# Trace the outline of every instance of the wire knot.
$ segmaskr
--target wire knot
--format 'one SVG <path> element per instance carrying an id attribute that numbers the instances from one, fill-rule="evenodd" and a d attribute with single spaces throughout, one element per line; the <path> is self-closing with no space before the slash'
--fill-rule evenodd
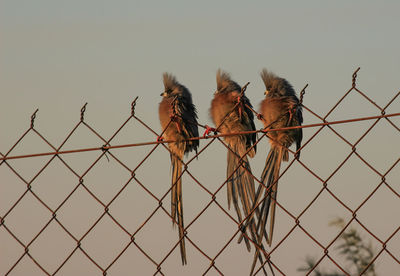
<path id="1" fill-rule="evenodd" d="M 136 100 L 137 102 L 138 96 L 136 96 L 136 98 L 132 101 L 131 106 L 131 115 L 134 116 L 135 114 Z"/>
<path id="2" fill-rule="evenodd" d="M 84 114 L 86 110 L 87 103 L 86 102 L 82 108 L 81 107 L 80 121 L 82 122 L 84 119 Z"/>
<path id="3" fill-rule="evenodd" d="M 106 144 L 102 146 L 101 149 L 103 152 L 107 152 L 109 150 L 107 144 Z"/>
<path id="4" fill-rule="evenodd" d="M 30 127 L 33 128 L 34 126 L 34 121 L 36 117 L 36 115 L 39 109 L 36 109 L 34 113 L 32 114 L 31 119 L 31 123 Z"/>
<path id="5" fill-rule="evenodd" d="M 358 67 L 356 71 L 353 73 L 352 78 L 352 88 L 355 88 L 356 86 L 356 82 L 357 74 L 360 69 L 360 67 Z"/>
<path id="6" fill-rule="evenodd" d="M 301 106 L 303 102 L 303 98 L 305 94 L 305 90 L 308 86 L 308 84 L 306 84 L 304 88 L 301 90 L 300 95 L 299 103 Z"/>

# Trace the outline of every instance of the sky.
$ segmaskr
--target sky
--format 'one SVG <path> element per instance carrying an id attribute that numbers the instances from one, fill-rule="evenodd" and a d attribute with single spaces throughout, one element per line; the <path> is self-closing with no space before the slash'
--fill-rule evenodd
<path id="1" fill-rule="evenodd" d="M 59 146 L 80 118 L 80 109 L 87 102 L 85 120 L 105 137 L 110 137 L 130 114 L 130 104 L 137 95 L 136 114 L 155 130 L 161 132 L 158 120 L 158 104 L 163 91 L 162 72 L 170 72 L 191 91 L 201 124 L 212 124 L 208 111 L 215 88 L 215 73 L 220 68 L 227 71 L 241 86 L 250 81 L 246 94 L 257 110 L 264 88 L 258 72 L 266 68 L 287 79 L 298 93 L 308 83 L 303 104 L 323 117 L 351 87 L 352 74 L 359 67 L 356 86 L 382 107 L 400 90 L 400 38 L 398 34 L 400 23 L 398 1 L 224 1 L 179 1 L 75 0 L 61 1 L 39 0 L 0 0 L 0 152 L 4 155 L 30 126 L 30 116 L 39 108 L 34 125 L 52 144 Z M 378 176 L 356 158 L 332 178 L 332 190 L 355 209 L 380 182 Z M 326 179 L 352 150 L 326 128 L 302 153 L 304 162 Z M 359 145 L 360 152 L 383 174 L 398 158 L 399 132 L 386 123 L 381 121 Z M 384 186 L 359 213 L 384 241 L 400 224 L 394 210 L 400 206 L 399 199 Z M 283 204 L 298 215 L 322 186 L 297 163 L 280 182 L 280 194 Z M 305 217 L 311 231 L 327 245 L 335 232 L 326 224 L 336 216 L 351 217 L 325 192 Z M 296 230 L 291 239 L 276 251 L 276 261 L 288 275 L 296 275 L 296 269 L 302 264 L 305 255 L 320 256 L 323 252 Z M 216 144 L 192 168 L 213 192 L 225 176 L 225 148 Z M 62 168 L 62 164 L 57 163 L 50 169 L 46 169 L 36 189 L 55 205 L 77 180 Z M 168 152 L 159 148 L 142 171 L 142 180 L 161 194 L 167 190 L 170 170 Z M 118 189 L 108 183 L 118 182 L 118 188 L 127 178 L 115 162 L 102 159 L 98 174 L 88 175 L 96 192 L 109 199 Z M 379 111 L 356 93 L 351 93 L 341 106 L 330 115 L 329 120 L 342 120 L 358 117 L 380 115 Z M 129 225 L 131 216 L 139 223 L 154 210 L 151 204 L 146 205 L 146 198 L 135 201 L 141 190 L 131 183 L 130 190 L 121 201 L 127 209 L 115 210 Z M 189 250 L 189 266 L 181 268 L 177 249 L 167 260 L 164 273 L 168 275 L 184 275 L 191 271 L 202 275 L 208 264 L 192 246 Z M 234 243 L 220 261 L 222 271 L 228 275 L 241 271 L 247 274 L 252 255 Z M 21 182 L 3 164 L 0 168 L 0 180 L 4 184 L 0 212 L 2 217 L 23 190 Z M 208 241 L 209 224 L 216 224 L 224 215 L 217 211 L 195 224 L 193 235 L 214 253 L 221 247 L 222 241 Z M 143 235 L 150 252 L 169 245 L 178 237 L 165 215 L 153 221 L 153 227 L 163 229 L 169 235 L 162 241 Z M 8 270 L 23 251 L 4 229 L 0 229 L 0 240 L 8 245 L 2 253 L 10 257 L 0 262 L 1 273 Z M 154 141 L 154 137 L 135 122 L 116 138 L 115 144 Z M 7 224 L 28 237 L 33 234 L 26 229 L 27 222 L 42 225 L 36 217 L 44 217 L 43 210 L 27 218 L 22 209 L 10 214 Z M 205 205 L 206 197 L 197 202 L 199 191 L 195 183 L 190 183 L 184 192 L 187 222 Z M 333 127 L 353 143 L 373 122 L 365 122 Z M 30 179 L 49 157 L 10 162 Z M 69 149 L 99 146 L 100 141 L 83 130 L 64 147 Z M 31 135 L 11 155 L 45 152 L 50 149 Z M 98 276 L 98 270 L 79 257 L 59 273 L 84 272 Z M 114 151 L 133 167 L 150 147 Z M 389 275 L 400 268 L 385 252 L 376 262 L 380 275 Z M 95 203 L 88 204 L 83 190 L 74 202 L 77 210 L 85 209 L 89 218 L 100 209 Z M 254 173 L 261 173 L 268 147 L 267 141 L 263 141 L 252 163 Z M 65 156 L 82 172 L 97 154 Z M 131 259 L 142 258 L 133 248 L 111 275 L 125 275 Z M 277 241 L 294 224 L 282 210 L 277 210 L 282 222 L 277 227 Z M 95 235 L 86 247 L 98 252 L 110 252 L 114 245 L 111 241 L 99 245 Z M 399 193 L 400 170 L 398 166 L 386 177 Z M 35 267 L 28 258 L 12 275 L 20 275 Z M 389 246 L 400 260 L 400 237 L 398 233 Z M 37 257 L 49 259 L 43 248 L 53 248 L 47 242 L 38 242 Z M 65 214 L 65 220 L 78 229 L 84 229 L 85 216 L 75 221 Z M 155 273 L 151 264 L 143 265 L 138 260 L 139 273 Z M 234 223 L 215 228 L 224 240 L 223 231 L 234 230 Z M 304 117 L 304 124 L 321 122 L 306 111 Z M 398 113 L 400 105 L 398 99 L 388 108 L 387 113 Z M 131 209 L 133 202 L 149 207 L 142 213 Z M 31 210 L 36 203 L 34 199 L 24 199 L 22 205 Z M 99 236 L 112 230 L 111 223 L 99 228 Z M 317 131 L 314 127 L 304 131 L 305 141 Z M 61 250 L 59 260 L 49 261 L 50 268 L 56 267 L 65 252 Z M 226 207 L 226 192 L 224 188 L 219 195 Z M 329 269 L 333 264 L 325 259 L 320 265 Z M 400 124 L 400 120 L 394 117 L 393 122 Z M 36 269 L 34 275 L 43 275 Z"/>

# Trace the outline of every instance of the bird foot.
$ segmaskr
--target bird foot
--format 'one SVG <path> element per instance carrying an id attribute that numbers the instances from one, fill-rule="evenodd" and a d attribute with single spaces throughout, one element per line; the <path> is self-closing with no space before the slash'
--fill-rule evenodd
<path id="1" fill-rule="evenodd" d="M 205 125 L 206 129 L 203 135 L 203 137 L 209 136 L 208 135 L 212 132 L 214 132 L 215 136 L 217 134 L 217 130 L 214 128 L 207 125 Z"/>

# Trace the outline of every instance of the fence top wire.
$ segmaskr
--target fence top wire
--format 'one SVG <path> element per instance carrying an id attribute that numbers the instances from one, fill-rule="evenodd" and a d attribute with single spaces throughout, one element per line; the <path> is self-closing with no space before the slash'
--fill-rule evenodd
<path id="1" fill-rule="evenodd" d="M 190 138 L 179 141 L 199 140 L 203 140 L 222 137 L 235 136 L 247 134 L 258 133 L 264 133 L 280 131 L 284 131 L 293 129 L 306 128 L 312 128 L 316 127 L 350 123 L 364 121 L 374 120 L 378 119 L 395 117 L 400 116 L 400 113 L 393 113 L 389 114 L 385 114 L 374 116 L 360 117 L 351 119 L 332 121 L 323 120 L 325 122 L 311 124 L 307 124 L 299 126 L 288 127 L 271 129 L 261 129 L 252 131 L 234 132 L 222 134 L 217 134 Z M 165 140 L 157 139 L 159 140 L 137 143 L 105 146 L 76 149 L 47 152 L 38 153 L 22 155 L 10 156 L 5 155 L 2 157 L 0 157 L 0 161 L 6 160 L 27 158 L 34 157 L 46 156 L 51 155 L 58 155 L 91 151 L 97 151 L 101 150 L 103 151 L 111 149 L 124 148 L 143 146 L 158 144 L 166 144 L 170 143 L 177 142 L 176 140 Z M 35 116 L 38 110 L 36 110 L 34 114 Z M 33 128 L 33 120 L 31 125 Z"/>

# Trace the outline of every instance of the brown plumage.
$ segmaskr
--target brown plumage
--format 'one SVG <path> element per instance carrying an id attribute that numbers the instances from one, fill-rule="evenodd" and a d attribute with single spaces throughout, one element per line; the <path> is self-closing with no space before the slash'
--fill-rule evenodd
<path id="1" fill-rule="evenodd" d="M 170 151 L 171 162 L 172 166 L 171 201 L 171 215 L 173 219 L 173 225 L 178 224 L 179 229 L 180 249 L 182 262 L 183 266 L 187 263 L 185 246 L 184 233 L 183 208 L 182 191 L 182 160 L 185 154 L 193 150 L 197 151 L 197 148 L 199 144 L 199 140 L 186 141 L 184 140 L 194 137 L 198 137 L 197 115 L 195 106 L 193 105 L 191 95 L 188 89 L 182 85 L 170 74 L 164 73 L 163 78 L 165 90 L 161 95 L 163 98 L 159 106 L 159 115 L 161 126 L 163 130 L 163 138 L 166 140 L 173 140 L 177 141 L 168 144 Z"/>
<path id="2" fill-rule="evenodd" d="M 275 214 L 279 173 L 282 160 L 288 162 L 288 148 L 295 142 L 297 151 L 301 148 L 302 134 L 302 129 L 294 129 L 284 131 L 272 131 L 267 133 L 271 137 L 270 142 L 271 146 L 261 178 L 261 180 L 264 185 L 260 185 L 256 194 L 256 205 L 262 197 L 262 200 L 260 212 L 258 217 L 257 230 L 257 242 L 260 246 L 264 237 L 270 246 L 272 241 L 275 219 Z M 260 108 L 260 112 L 263 118 L 263 123 L 266 128 L 274 129 L 301 125 L 303 121 L 302 114 L 302 108 L 294 90 L 288 81 L 264 69 L 261 73 L 261 77 L 266 87 L 265 98 L 261 103 Z M 267 236 L 265 228 L 266 227 L 268 215 L 270 215 L 269 236 Z M 259 250 L 256 250 L 253 262 L 252 273 L 256 263 Z M 298 158 L 301 152 L 297 152 Z"/>
<path id="3" fill-rule="evenodd" d="M 237 135 L 223 137 L 230 149 L 227 155 L 227 186 L 228 208 L 232 202 L 240 222 L 250 214 L 255 198 L 255 193 L 254 180 L 251 174 L 251 169 L 248 157 L 254 157 L 257 148 L 253 145 L 256 140 L 256 134 L 249 134 L 245 135 Z M 219 132 L 223 134 L 255 130 L 254 120 L 254 116 L 252 112 L 247 106 L 251 106 L 249 99 L 244 95 L 241 96 L 241 88 L 237 83 L 232 80 L 228 74 L 219 70 L 217 73 L 217 90 L 211 103 L 210 113 L 215 125 Z M 253 218 L 248 223 L 252 237 L 255 232 L 255 224 Z M 245 240 L 248 250 L 250 250 L 250 243 L 246 237 Z M 247 231 L 246 227 L 242 227 L 243 234 Z"/>

